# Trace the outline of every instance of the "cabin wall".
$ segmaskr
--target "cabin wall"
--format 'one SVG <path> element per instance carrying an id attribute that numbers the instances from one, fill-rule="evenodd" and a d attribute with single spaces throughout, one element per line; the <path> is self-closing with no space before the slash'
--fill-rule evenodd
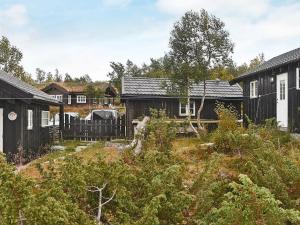
<path id="1" fill-rule="evenodd" d="M 132 137 L 133 135 L 133 128 L 132 121 L 141 117 L 150 116 L 150 109 L 165 109 L 166 115 L 170 118 L 174 118 L 183 119 L 187 116 L 179 116 L 179 99 L 151 98 L 153 99 L 128 99 L 125 101 L 126 109 L 126 118 L 127 136 Z M 208 119 L 213 120 L 218 118 L 215 112 L 215 108 L 217 100 L 207 99 L 206 98 L 203 110 L 201 116 L 202 119 Z M 238 112 L 241 112 L 241 100 L 235 100 L 237 101 L 229 100 L 218 100 L 219 102 L 223 102 L 226 106 L 231 105 L 235 107 Z M 190 99 L 195 101 L 196 115 L 191 117 L 196 120 L 197 111 L 201 104 L 201 99 Z"/>
<path id="2" fill-rule="evenodd" d="M 252 122 L 257 123 L 263 123 L 267 119 L 276 118 L 277 110 L 277 94 L 276 85 L 277 81 L 276 79 L 277 75 L 284 73 L 288 73 L 288 119 L 289 129 L 294 132 L 300 132 L 300 113 L 299 109 L 300 103 L 300 90 L 296 90 L 296 70 L 298 63 L 293 63 L 271 70 L 256 74 L 256 75 L 250 78 L 243 80 L 243 93 L 244 97 L 243 104 L 244 117 L 248 116 Z M 259 98 L 250 99 L 250 82 L 254 80 L 258 80 L 258 92 Z M 271 82 L 271 77 L 273 77 L 275 81 Z"/>
<path id="3" fill-rule="evenodd" d="M 0 100 L 0 108 L 3 108 L 3 142 L 4 152 L 9 160 L 13 160 L 13 156 L 18 153 L 18 147 L 22 146 L 26 156 L 30 155 L 34 156 L 38 151 L 40 147 L 49 144 L 50 140 L 49 127 L 41 127 L 41 110 L 49 111 L 49 105 L 32 104 L 28 104 L 22 101 L 18 100 Z M 33 110 L 33 129 L 28 131 L 27 127 L 28 119 L 27 110 L 29 109 Z M 9 112 L 15 112 L 17 116 L 16 120 L 12 121 L 8 119 Z"/>
<path id="4" fill-rule="evenodd" d="M 25 103 L 24 108 L 25 112 L 24 113 L 25 116 L 23 122 L 24 132 L 23 143 L 23 147 L 26 151 L 27 154 L 32 156 L 33 158 L 41 146 L 49 145 L 50 141 L 50 136 L 49 127 L 42 127 L 41 124 L 41 111 L 49 111 L 49 106 L 47 105 L 34 104 L 26 105 Z M 28 117 L 27 110 L 33 110 L 33 126 L 32 130 L 27 130 L 27 125 L 28 121 L 27 120 Z"/>

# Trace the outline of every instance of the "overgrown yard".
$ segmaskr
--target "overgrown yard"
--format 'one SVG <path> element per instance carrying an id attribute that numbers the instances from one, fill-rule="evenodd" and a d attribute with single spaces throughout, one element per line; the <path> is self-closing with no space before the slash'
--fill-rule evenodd
<path id="1" fill-rule="evenodd" d="M 112 197 L 111 201 L 101 208 L 101 221 L 105 224 L 134 224 L 138 225 L 151 224 L 216 224 L 220 225 L 237 224 L 253 225 L 258 224 L 300 224 L 300 142 L 294 139 L 287 133 L 279 131 L 272 120 L 267 121 L 265 125 L 258 127 L 251 124 L 248 129 L 238 127 L 233 113 L 229 109 L 221 108 L 218 112 L 221 121 L 217 130 L 201 139 L 195 138 L 176 138 L 174 124 L 167 123 L 164 117 L 153 116 L 146 129 L 142 152 L 135 156 L 130 148 L 122 152 L 110 147 L 105 147 L 103 142 L 94 143 L 81 151 L 74 152 L 75 147 L 83 143 L 67 142 L 68 148 L 64 151 L 50 154 L 34 162 L 17 175 L 14 168 L 1 159 L 0 212 L 1 224 L 16 224 L 20 219 L 20 214 L 31 224 L 95 224 L 99 206 L 99 194 L 90 192 L 91 188 L 104 188 L 102 194 L 102 202 Z"/>

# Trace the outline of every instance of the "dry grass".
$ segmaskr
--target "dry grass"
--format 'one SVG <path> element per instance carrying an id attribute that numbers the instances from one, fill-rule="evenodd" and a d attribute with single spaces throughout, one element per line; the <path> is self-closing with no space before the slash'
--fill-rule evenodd
<path id="1" fill-rule="evenodd" d="M 198 146 L 202 143 L 199 139 L 195 138 L 178 138 L 180 139 L 176 139 L 173 143 L 174 152 L 175 156 L 182 160 L 185 164 L 186 169 L 185 172 L 185 176 L 186 182 L 187 184 L 192 183 L 195 178 L 201 172 L 202 172 L 205 162 L 206 154 L 207 154 L 205 149 L 202 149 Z"/>
<path id="2" fill-rule="evenodd" d="M 94 159 L 96 159 L 97 155 L 100 154 L 104 157 L 107 162 L 111 162 L 120 158 L 120 155 L 117 149 L 109 147 L 104 147 L 103 142 L 98 142 L 90 145 L 85 149 L 79 152 L 74 151 L 77 146 L 82 145 L 86 145 L 86 143 L 76 142 L 70 142 L 66 143 L 67 150 L 63 151 L 58 151 L 51 153 L 47 154 L 39 159 L 33 161 L 29 164 L 20 169 L 20 173 L 25 176 L 30 177 L 36 179 L 40 179 L 41 177 L 36 165 L 41 164 L 45 169 L 50 161 L 53 161 L 58 164 L 67 156 L 73 155 L 82 158 L 83 162 L 84 163 Z M 73 150 L 70 149 L 73 148 Z"/>

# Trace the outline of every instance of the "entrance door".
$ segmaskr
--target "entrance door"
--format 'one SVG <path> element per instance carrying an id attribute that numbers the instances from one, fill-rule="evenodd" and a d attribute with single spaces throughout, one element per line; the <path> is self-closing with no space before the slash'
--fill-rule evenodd
<path id="1" fill-rule="evenodd" d="M 0 152 L 3 152 L 3 108 L 0 108 Z"/>
<path id="2" fill-rule="evenodd" d="M 277 121 L 279 126 L 283 128 L 288 128 L 288 75 L 289 74 L 285 73 L 277 76 Z"/>

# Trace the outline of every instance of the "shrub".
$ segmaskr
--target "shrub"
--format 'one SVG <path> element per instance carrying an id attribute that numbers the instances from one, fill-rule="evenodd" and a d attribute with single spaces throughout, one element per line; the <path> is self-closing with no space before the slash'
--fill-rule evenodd
<path id="1" fill-rule="evenodd" d="M 152 108 L 151 113 L 151 117 L 146 127 L 145 136 L 146 136 L 146 140 L 144 144 L 144 148 L 143 151 L 152 150 L 156 150 L 158 151 L 167 153 L 169 155 L 172 148 L 172 141 L 175 139 L 177 130 L 175 123 L 167 121 L 167 117 L 165 111 L 162 110 L 158 111 Z"/>
<path id="2" fill-rule="evenodd" d="M 219 123 L 218 127 L 212 135 L 212 139 L 214 143 L 214 149 L 218 152 L 229 154 L 230 153 L 237 153 L 241 154 L 245 152 L 248 148 L 256 145 L 254 141 L 253 136 L 246 134 L 244 129 L 238 125 L 237 121 L 238 119 L 238 115 L 234 107 L 230 106 L 226 107 L 222 104 L 218 103 L 216 107 L 216 112 L 219 119 Z"/>
<path id="3" fill-rule="evenodd" d="M 275 199 L 273 194 L 266 188 L 258 186 L 254 183 L 245 175 L 240 175 L 239 177 L 240 183 L 232 182 L 230 185 L 231 191 L 230 191 L 224 195 L 225 199 L 221 204 L 221 207 L 211 210 L 204 219 L 202 224 L 215 224 L 220 225 L 235 224 L 256 225 L 254 224 L 279 225 L 288 223 L 292 224 L 296 224 L 300 222 L 300 212 L 292 209 L 285 209 L 281 207 L 281 202 Z"/>

